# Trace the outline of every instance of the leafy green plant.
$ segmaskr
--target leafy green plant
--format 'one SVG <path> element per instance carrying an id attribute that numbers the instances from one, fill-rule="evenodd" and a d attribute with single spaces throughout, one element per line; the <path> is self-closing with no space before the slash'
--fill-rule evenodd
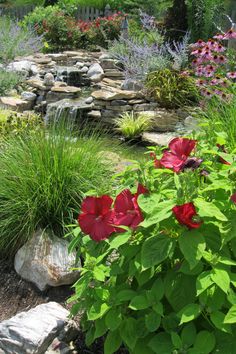
<path id="1" fill-rule="evenodd" d="M 152 148 L 152 159 L 135 171 L 130 169 L 123 175 L 124 190 L 114 199 L 107 196 L 86 198 L 83 202 L 78 224 L 73 233 L 74 237 L 69 249 L 77 249 L 84 262 L 81 271 L 81 277 L 74 285 L 75 293 L 70 300 L 73 304 L 71 313 L 82 315 L 81 323 L 86 333 L 86 341 L 89 346 L 98 337 L 105 336 L 104 354 L 113 354 L 123 345 L 133 354 L 168 354 L 173 353 L 200 354 L 233 353 L 235 346 L 235 295 L 236 236 L 235 231 L 236 209 L 236 180 L 235 171 L 236 163 L 233 155 L 224 153 L 216 146 L 212 146 L 206 140 L 199 141 L 183 138 L 175 138 L 169 145 L 168 149 L 163 150 Z M 223 163 L 223 158 L 227 160 L 228 164 Z M 136 188 L 137 181 L 142 184 Z"/>
<path id="2" fill-rule="evenodd" d="M 140 137 L 142 133 L 146 131 L 151 128 L 152 122 L 152 118 L 146 114 L 141 113 L 137 115 L 134 114 L 134 112 L 128 113 L 130 112 L 126 112 L 119 117 L 115 119 L 115 123 L 117 127 L 117 129 L 126 139 L 131 140 Z"/>
<path id="3" fill-rule="evenodd" d="M 0 95 L 2 96 L 6 94 L 11 90 L 16 88 L 18 88 L 16 87 L 22 83 L 24 78 L 22 74 L 19 74 L 15 72 L 9 71 L 3 70 L 5 69 L 0 69 Z"/>
<path id="4" fill-rule="evenodd" d="M 174 70 L 166 69 L 164 70 L 156 71 L 149 74 L 146 81 L 146 87 L 150 95 L 158 101 L 161 106 L 168 108 L 173 108 L 180 107 L 184 105 L 192 105 L 197 103 L 199 98 L 199 93 L 194 80 L 188 76 L 186 76 L 178 71 Z"/>
<path id="5" fill-rule="evenodd" d="M 33 131 L 42 127 L 42 118 L 38 115 L 34 113 L 26 113 L 22 114 L 7 110 L 1 108 L 0 113 L 0 140 L 2 136 L 3 140 L 4 139 L 9 135 L 18 135 L 22 133 L 23 132 L 29 131 Z"/>
<path id="6" fill-rule="evenodd" d="M 236 119 L 235 121 L 236 113 L 236 98 L 235 94 L 230 102 L 226 102 L 219 99 L 215 98 L 208 103 L 202 112 L 201 116 L 199 118 L 199 122 L 202 128 L 202 134 L 204 134 L 208 140 L 214 143 L 221 137 L 227 141 L 227 145 L 232 151 L 236 149 Z"/>
<path id="7" fill-rule="evenodd" d="M 13 253 L 32 236 L 32 232 L 39 227 L 44 228 L 48 227 L 58 236 L 64 236 L 65 225 L 71 223 L 74 213 L 77 213 L 83 195 L 90 190 L 106 191 L 110 182 L 105 178 L 109 170 L 109 164 L 105 163 L 100 153 L 102 149 L 102 142 L 97 133 L 86 134 L 81 131 L 79 136 L 74 136 L 67 126 L 60 124 L 46 129 L 40 129 L 16 135 L 9 135 L 3 140 L 0 152 L 0 253 Z"/>

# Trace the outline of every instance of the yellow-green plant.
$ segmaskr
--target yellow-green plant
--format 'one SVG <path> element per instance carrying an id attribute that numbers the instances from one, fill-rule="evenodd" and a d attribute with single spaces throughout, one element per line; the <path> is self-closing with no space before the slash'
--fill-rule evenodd
<path id="1" fill-rule="evenodd" d="M 199 99 L 199 92 L 194 81 L 191 77 L 187 76 L 176 70 L 164 69 L 157 71 L 151 72 L 147 77 L 146 83 L 146 87 L 150 95 L 155 98 L 160 105 L 166 108 L 177 108 L 186 105 L 192 105 L 197 103 Z"/>
<path id="2" fill-rule="evenodd" d="M 115 119 L 115 123 L 117 127 L 117 131 L 119 131 L 126 139 L 131 140 L 137 138 L 139 138 L 143 132 L 147 131 L 151 127 L 152 123 L 152 118 L 146 114 L 141 113 L 138 115 L 136 115 L 132 112 L 126 112 L 119 117 Z"/>
<path id="3" fill-rule="evenodd" d="M 30 113 L 32 112 L 22 114 L 11 111 L 9 110 L 4 109 L 0 110 L 0 139 L 12 134 L 17 135 L 18 135 L 26 131 L 33 131 L 41 127 L 43 123 L 42 118 L 38 115 L 34 113 Z"/>

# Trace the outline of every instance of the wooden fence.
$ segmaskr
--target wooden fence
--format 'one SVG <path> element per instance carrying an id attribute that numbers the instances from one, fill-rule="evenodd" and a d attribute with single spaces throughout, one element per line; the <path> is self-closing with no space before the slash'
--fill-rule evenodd
<path id="1" fill-rule="evenodd" d="M 25 15 L 26 15 L 34 10 L 35 6 L 34 5 L 30 5 L 28 6 L 10 7 L 0 7 L 0 15 L 3 16 L 7 16 L 15 18 L 19 20 L 23 19 Z"/>
<path id="2" fill-rule="evenodd" d="M 109 16 L 113 13 L 112 12 L 109 5 L 107 5 L 104 10 L 100 10 L 93 7 L 78 7 L 77 11 L 75 13 L 75 18 L 78 20 L 88 21 L 92 21 L 99 17 L 104 16 Z M 10 8 L 4 7 L 0 7 L 0 16 L 8 16 L 21 20 L 29 13 L 34 10 L 35 6 L 31 6 L 9 7 Z"/>

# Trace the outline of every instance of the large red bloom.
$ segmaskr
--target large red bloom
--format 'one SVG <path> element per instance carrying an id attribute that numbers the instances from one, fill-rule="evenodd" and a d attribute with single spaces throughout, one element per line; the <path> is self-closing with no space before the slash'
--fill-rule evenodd
<path id="1" fill-rule="evenodd" d="M 108 238 L 112 233 L 116 231 L 115 227 L 113 226 L 114 212 L 111 208 L 112 202 L 113 204 L 113 199 L 106 195 L 99 197 L 87 197 L 83 202 L 81 208 L 82 213 L 79 215 L 78 219 L 81 230 L 86 234 L 87 234 L 94 240 L 98 242 Z"/>
<path id="2" fill-rule="evenodd" d="M 115 226 L 127 226 L 135 230 L 139 224 L 143 221 L 143 216 L 138 204 L 137 200 L 139 195 L 147 193 L 149 191 L 145 187 L 140 184 L 138 186 L 137 193 L 133 194 L 127 189 L 121 192 L 116 198 L 114 205 L 115 216 L 114 221 Z M 122 232 L 125 230 L 121 228 L 117 228 L 117 232 Z"/>
<path id="3" fill-rule="evenodd" d="M 193 217 L 198 215 L 197 214 L 194 204 L 192 202 L 181 205 L 173 207 L 172 210 L 175 216 L 179 223 L 186 226 L 190 229 L 195 229 L 200 227 L 202 223 L 203 222 L 198 221 L 194 221 L 193 218 Z"/>
<path id="4" fill-rule="evenodd" d="M 163 166 L 169 169 L 173 169 L 173 171 L 178 173 L 179 172 L 183 170 L 187 162 L 189 156 L 195 147 L 196 145 L 196 140 L 193 140 L 185 138 L 174 138 L 169 144 L 169 150 L 171 151 L 165 151 L 160 161 L 162 165 Z"/>

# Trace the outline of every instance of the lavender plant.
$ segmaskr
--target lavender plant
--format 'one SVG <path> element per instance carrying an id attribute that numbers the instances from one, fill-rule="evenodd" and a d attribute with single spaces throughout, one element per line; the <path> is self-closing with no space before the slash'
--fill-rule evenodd
<path id="1" fill-rule="evenodd" d="M 123 65 L 126 78 L 133 78 L 140 81 L 145 82 L 147 75 L 153 71 L 160 71 L 166 69 L 172 68 L 176 70 L 181 70 L 188 64 L 188 46 L 190 35 L 188 32 L 179 43 L 176 41 L 164 43 L 163 36 L 157 27 L 156 22 L 154 17 L 149 15 L 144 12 L 140 11 L 140 21 L 142 28 L 142 33 L 129 34 L 128 38 L 120 37 L 119 40 L 114 41 L 110 47 L 110 51 Z"/>
<path id="2" fill-rule="evenodd" d="M 32 28 L 22 28 L 18 23 L 7 17 L 1 17 L 0 20 L 0 61 L 4 62 L 4 63 L 8 62 L 18 56 L 30 55 L 41 50 L 43 47 L 42 37 L 38 36 Z"/>
<path id="3" fill-rule="evenodd" d="M 165 44 L 166 49 L 167 51 L 170 55 L 173 61 L 173 68 L 179 70 L 180 70 L 186 67 L 188 63 L 189 53 L 189 46 L 190 34 L 188 31 L 185 36 L 183 38 L 181 42 L 172 41 L 174 42 L 170 43 L 170 42 Z"/>

